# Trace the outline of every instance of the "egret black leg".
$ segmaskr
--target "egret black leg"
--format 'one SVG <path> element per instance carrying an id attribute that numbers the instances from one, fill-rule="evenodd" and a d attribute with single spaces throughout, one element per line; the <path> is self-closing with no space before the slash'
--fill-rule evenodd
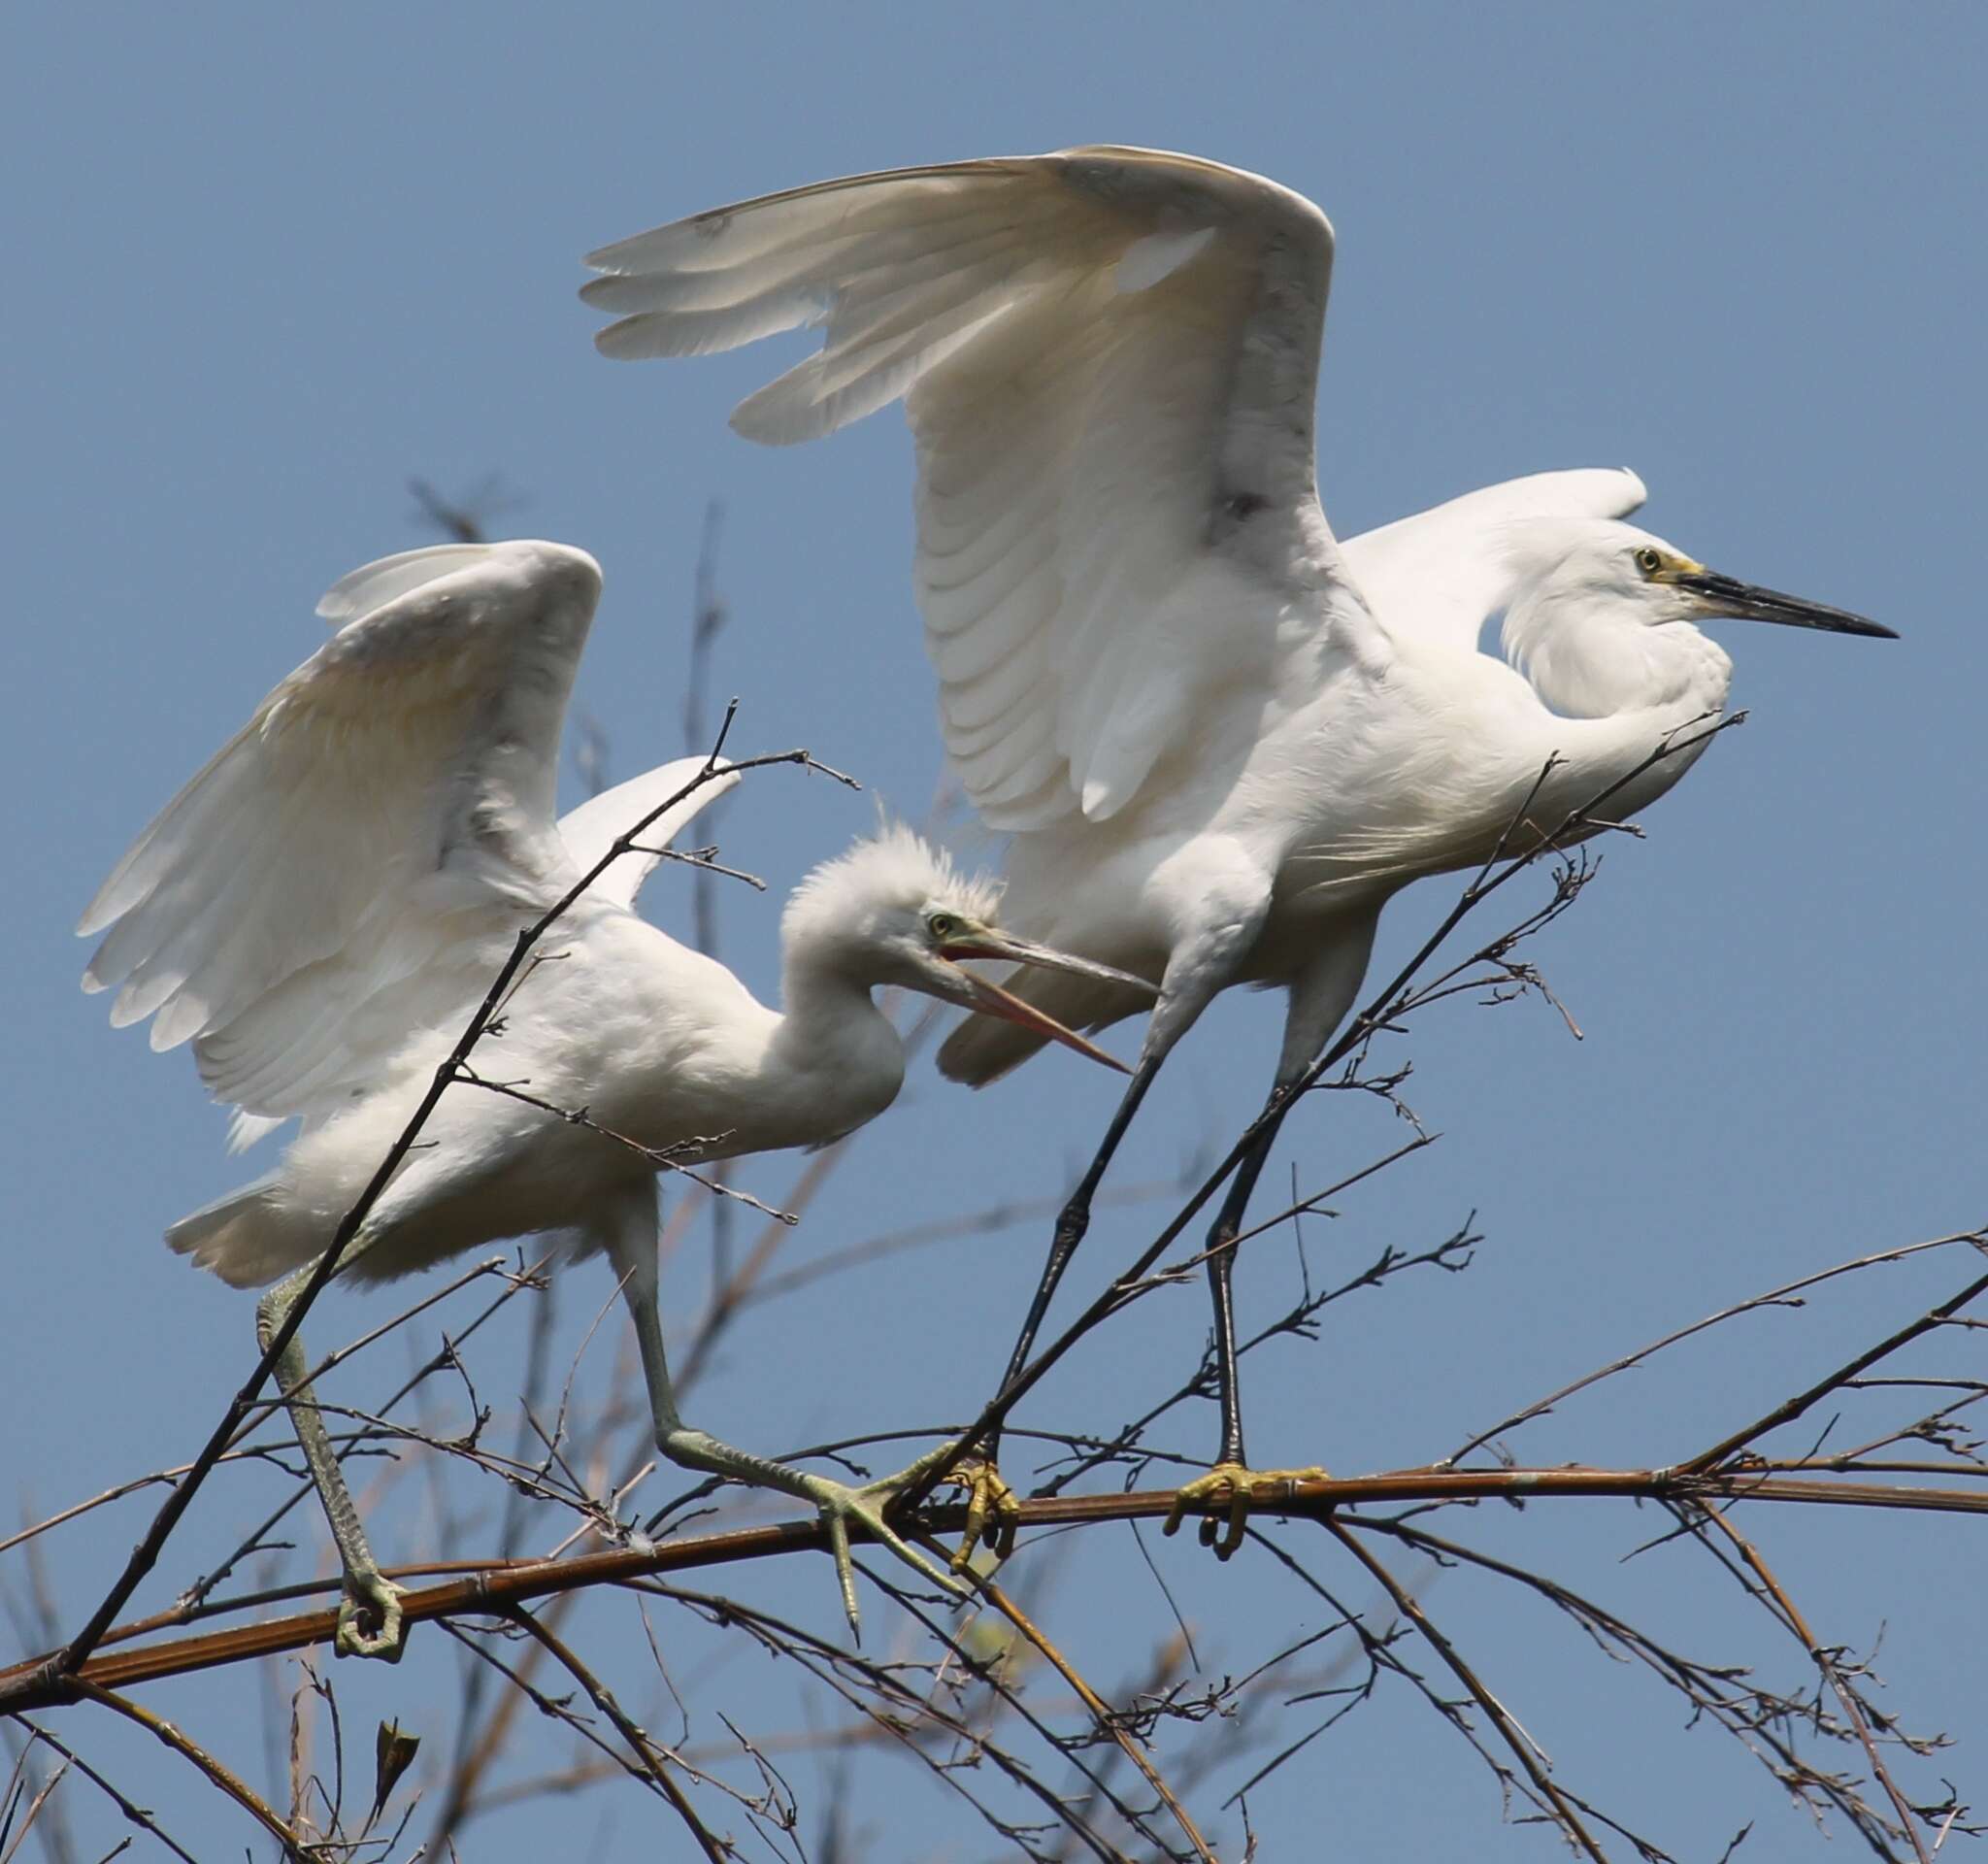
<path id="1" fill-rule="evenodd" d="M 1092 1198 L 1157 1071 L 1159 1060 L 1143 1060 L 1131 1080 L 1095 1156 L 1059 1215 L 1044 1268 L 1000 1384 L 1004 1394 L 1026 1364 L 1041 1325 L 1061 1278 L 1088 1227 Z"/>
<path id="2" fill-rule="evenodd" d="M 1087 1230 L 1092 1198 L 1159 1067 L 1159 1057 L 1143 1059 L 1126 1088 L 1096 1154 L 1058 1217 L 1045 1265 L 998 1388 L 997 1402 L 1005 1400 L 1027 1363 L 1042 1323 L 1065 1270 Z M 969 1526 L 951 1561 L 955 1571 L 963 1570 L 977 1544 L 983 1537 L 1002 1558 L 1013 1546 L 1015 1500 L 998 1472 L 1000 1426 L 998 1422 L 959 1463 L 953 1478 L 970 1492 Z"/>
<path id="3" fill-rule="evenodd" d="M 1232 1295 L 1233 1276 L 1243 1216 L 1256 1183 L 1272 1150 L 1286 1110 L 1274 1101 L 1266 1111 L 1266 1125 L 1240 1162 L 1216 1219 L 1207 1238 L 1207 1267 L 1210 1286 L 1220 1417 L 1220 1448 L 1216 1463 L 1242 1465 L 1245 1461 L 1241 1415 L 1239 1370 Z"/>
<path id="4" fill-rule="evenodd" d="M 1210 1506 L 1222 1512 L 1203 1514 L 1200 1539 L 1225 1561 L 1242 1546 L 1255 1488 L 1260 1483 L 1287 1483 L 1325 1476 L 1320 1467 L 1261 1472 L 1251 1470 L 1246 1463 L 1241 1415 L 1238 1357 L 1232 1295 L 1233 1275 L 1244 1212 L 1291 1103 L 1275 1093 L 1264 1111 L 1264 1124 L 1242 1158 L 1207 1242 L 1207 1262 L 1211 1293 L 1220 1417 L 1220 1447 L 1217 1459 L 1207 1475 L 1180 1487 L 1163 1531 L 1175 1534 L 1189 1508 Z"/>

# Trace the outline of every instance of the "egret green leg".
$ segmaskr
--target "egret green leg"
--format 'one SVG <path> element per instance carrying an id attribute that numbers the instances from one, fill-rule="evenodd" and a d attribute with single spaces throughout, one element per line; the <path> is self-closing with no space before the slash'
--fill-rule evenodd
<path id="1" fill-rule="evenodd" d="M 900 1537 L 884 1517 L 891 1499 L 951 1455 L 953 1445 L 943 1445 L 890 1477 L 853 1487 L 736 1448 L 683 1422 L 677 1409 L 657 1305 L 653 1233 L 645 1242 L 616 1240 L 611 1248 L 635 1328 L 659 1450 L 681 1466 L 795 1496 L 815 1507 L 828 1530 L 844 1610 L 853 1637 L 860 1640 L 860 1617 L 848 1541 L 851 1522 L 946 1595 L 965 1598 L 968 1589 Z"/>
<path id="2" fill-rule="evenodd" d="M 308 1374 L 309 1364 L 300 1335 L 293 1335 L 274 1365 L 278 1382 L 343 1564 L 344 1586 L 335 1640 L 336 1653 L 398 1661 L 405 1647 L 400 1590 L 381 1575 L 344 1478 Z M 315 1272 L 314 1262 L 269 1288 L 259 1300 L 256 1313 L 258 1341 L 265 1351 Z M 348 1259 L 363 1246 L 363 1239 L 348 1251 Z M 369 1620 L 378 1623 L 378 1630 L 367 1629 Z"/>

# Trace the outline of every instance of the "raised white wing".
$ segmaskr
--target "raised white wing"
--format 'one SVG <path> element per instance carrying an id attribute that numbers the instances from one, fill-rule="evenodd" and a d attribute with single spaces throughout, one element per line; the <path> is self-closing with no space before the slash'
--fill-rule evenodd
<path id="1" fill-rule="evenodd" d="M 1077 809 L 1099 820 L 1128 804 L 1162 751 L 1188 742 L 1209 692 L 1270 687 L 1279 624 L 1316 616 L 1338 558 L 1315 495 L 1312 447 L 1316 373 L 1334 243 L 1329 222 L 1304 198 L 1261 178 L 1185 155 L 1095 147 L 1037 157 L 966 162 L 832 182 L 705 214 L 593 252 L 587 301 L 619 316 L 595 341 L 613 358 L 707 353 L 804 323 L 827 326 L 823 350 L 742 404 L 733 424 L 746 437 L 778 444 L 820 436 L 903 395 L 919 450 L 917 591 L 938 676 L 946 747 L 979 814 L 994 829 L 1035 828 Z"/>
<path id="2" fill-rule="evenodd" d="M 371 981 L 344 970 L 308 969 L 304 983 L 287 993 L 280 986 L 229 1028 L 198 1046 L 211 1075 L 232 1077 L 237 1056 L 285 1040 L 287 1054 L 302 1048 L 299 1035 L 318 1038 L 310 1046 L 315 1059 L 283 1095 L 289 1112 L 268 1115 L 237 1108 L 229 1123 L 229 1151 L 238 1153 L 285 1122 L 292 1113 L 320 1117 L 336 1110 L 344 1095 L 378 1082 L 380 1065 L 410 1029 L 409 1016 L 461 1015 L 487 988 L 508 954 L 517 916 L 498 915 L 483 938 L 470 915 L 457 915 L 427 929 L 435 936 L 410 939 L 403 927 L 403 965 L 421 949 L 429 953 L 414 971 L 356 1002 L 340 1003 L 333 985 L 365 990 Z M 557 830 L 570 857 L 570 871 L 557 877 L 562 890 L 607 854 L 615 839 L 688 786 L 706 768 L 707 758 L 691 757 L 657 768 L 601 793 L 560 818 Z M 741 781 L 738 772 L 723 769 L 667 809 L 642 832 L 640 847 L 610 866 L 589 888 L 589 898 L 632 911 L 642 885 L 662 859 L 661 851 L 700 812 Z M 308 1013 L 315 1018 L 307 1028 L 298 1027 Z"/>
<path id="3" fill-rule="evenodd" d="M 613 842 L 662 804 L 672 804 L 642 832 L 637 848 L 617 860 L 592 884 L 591 894 L 632 909 L 640 889 L 662 858 L 661 850 L 703 810 L 742 781 L 738 772 L 721 766 L 713 777 L 679 798 L 707 768 L 708 758 L 693 756 L 660 766 L 594 796 L 560 818 L 557 829 L 578 873 L 584 874 L 608 853 Z"/>
<path id="4" fill-rule="evenodd" d="M 1485 487 L 1342 542 L 1344 568 L 1384 628 L 1400 634 L 1413 634 L 1462 652 L 1475 649 L 1484 619 L 1505 605 L 1517 564 L 1504 546 L 1531 519 L 1581 517 L 1624 518 L 1645 502 L 1646 490 L 1639 476 L 1627 469 L 1574 469 L 1541 473 Z"/>
<path id="5" fill-rule="evenodd" d="M 413 551 L 358 570 L 328 593 L 321 613 L 344 625 L 263 701 L 247 726 L 170 802 L 117 865 L 83 916 L 80 933 L 107 932 L 83 978 L 86 990 L 117 989 L 114 1024 L 151 1016 L 154 1049 L 194 1038 L 202 1074 L 216 1096 L 266 1117 L 312 1111 L 436 1013 L 438 982 L 501 922 L 512 927 L 555 896 L 574 872 L 552 822 L 559 730 L 600 587 L 598 567 L 584 552 L 552 543 L 518 542 Z"/>

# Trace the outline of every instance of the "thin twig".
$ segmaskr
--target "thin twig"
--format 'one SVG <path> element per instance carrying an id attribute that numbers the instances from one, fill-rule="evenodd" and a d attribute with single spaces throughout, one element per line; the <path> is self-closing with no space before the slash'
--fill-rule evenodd
<path id="1" fill-rule="evenodd" d="M 1552 1810 L 1568 1838 L 1597 1864 L 1607 1864 L 1606 1855 L 1567 1796 L 1551 1779 L 1545 1759 L 1525 1730 L 1495 1696 L 1415 1599 L 1342 1522 L 1330 1518 L 1324 1525 L 1386 1591 L 1403 1616 L 1411 1622 L 1487 1715 L 1508 1748 Z"/>
<path id="2" fill-rule="evenodd" d="M 311 1860 L 283 1820 L 245 1782 L 171 1722 L 124 1697 L 93 1683 L 86 1678 L 80 1677 L 69 1680 L 80 1693 L 147 1728 L 163 1744 L 179 1753 L 245 1810 L 275 1838 L 294 1864 L 311 1864 Z"/>
<path id="3" fill-rule="evenodd" d="M 533 1638 L 573 1677 L 614 1726 L 645 1770 L 684 1823 L 712 1864 L 727 1864 L 734 1848 L 709 1831 L 679 1784 L 669 1773 L 662 1750 L 623 1712 L 614 1697 L 560 1637 L 520 1606 L 512 1606 L 504 1615 Z"/>
<path id="4" fill-rule="evenodd" d="M 1100 1729 L 1109 1734 L 1166 1806 L 1204 1864 L 1217 1864 L 1214 1855 L 1188 1812 L 1123 1724 L 1058 1648 L 997 1582 L 987 1579 L 979 1583 L 978 1592 L 1052 1665 L 1078 1697 Z M 926 1541 L 927 1548 L 942 1559 L 945 1556 L 936 1542 Z"/>
<path id="5" fill-rule="evenodd" d="M 81 1774 L 98 1786 L 127 1819 L 149 1833 L 186 1864 L 198 1864 L 198 1860 L 160 1827 L 152 1814 L 133 1802 L 103 1775 L 52 1734 L 29 1718 L 20 1717 L 22 1725 L 28 1729 L 33 1739 L 49 1747 Z"/>
<path id="6" fill-rule="evenodd" d="M 1794 1602 L 1749 1539 L 1740 1534 L 1718 1508 L 1702 1501 L 1693 1512 L 1721 1529 L 1768 1593 L 1792 1634 L 1801 1642 L 1839 1703 L 1864 1749 L 1873 1773 L 1890 1799 L 1903 1833 L 1912 1847 L 1918 1864 L 1930 1864 L 1930 1856 L 1920 1837 L 1912 1812 L 1886 1766 L 1858 1701 L 1830 1653 L 1820 1645 Z"/>

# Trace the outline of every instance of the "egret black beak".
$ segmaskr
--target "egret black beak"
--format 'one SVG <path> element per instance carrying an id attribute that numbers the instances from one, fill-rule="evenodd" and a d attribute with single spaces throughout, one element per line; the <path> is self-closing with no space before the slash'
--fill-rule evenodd
<path id="1" fill-rule="evenodd" d="M 949 960 L 973 958 L 997 959 L 1063 972 L 1133 988 L 1149 997 L 1158 996 L 1158 987 L 1146 980 L 1098 962 L 1078 957 L 1017 936 L 981 927 L 952 939 L 942 948 L 941 955 Z"/>
<path id="2" fill-rule="evenodd" d="M 962 958 L 996 959 L 1064 972 L 1136 989 L 1147 995 L 1158 995 L 1156 986 L 1133 975 L 1011 935 L 982 928 L 967 932 L 941 948 L 940 957 L 955 965 Z M 960 969 L 957 1000 L 974 1012 L 1010 1020 L 1125 1075 L 1132 1072 L 1125 1064 L 1033 1005 L 988 980 Z"/>
<path id="3" fill-rule="evenodd" d="M 1688 571 L 1676 573 L 1668 580 L 1703 598 L 1716 613 L 1732 616 L 1871 638 L 1899 639 L 1895 630 L 1856 615 L 1706 571 Z"/>

